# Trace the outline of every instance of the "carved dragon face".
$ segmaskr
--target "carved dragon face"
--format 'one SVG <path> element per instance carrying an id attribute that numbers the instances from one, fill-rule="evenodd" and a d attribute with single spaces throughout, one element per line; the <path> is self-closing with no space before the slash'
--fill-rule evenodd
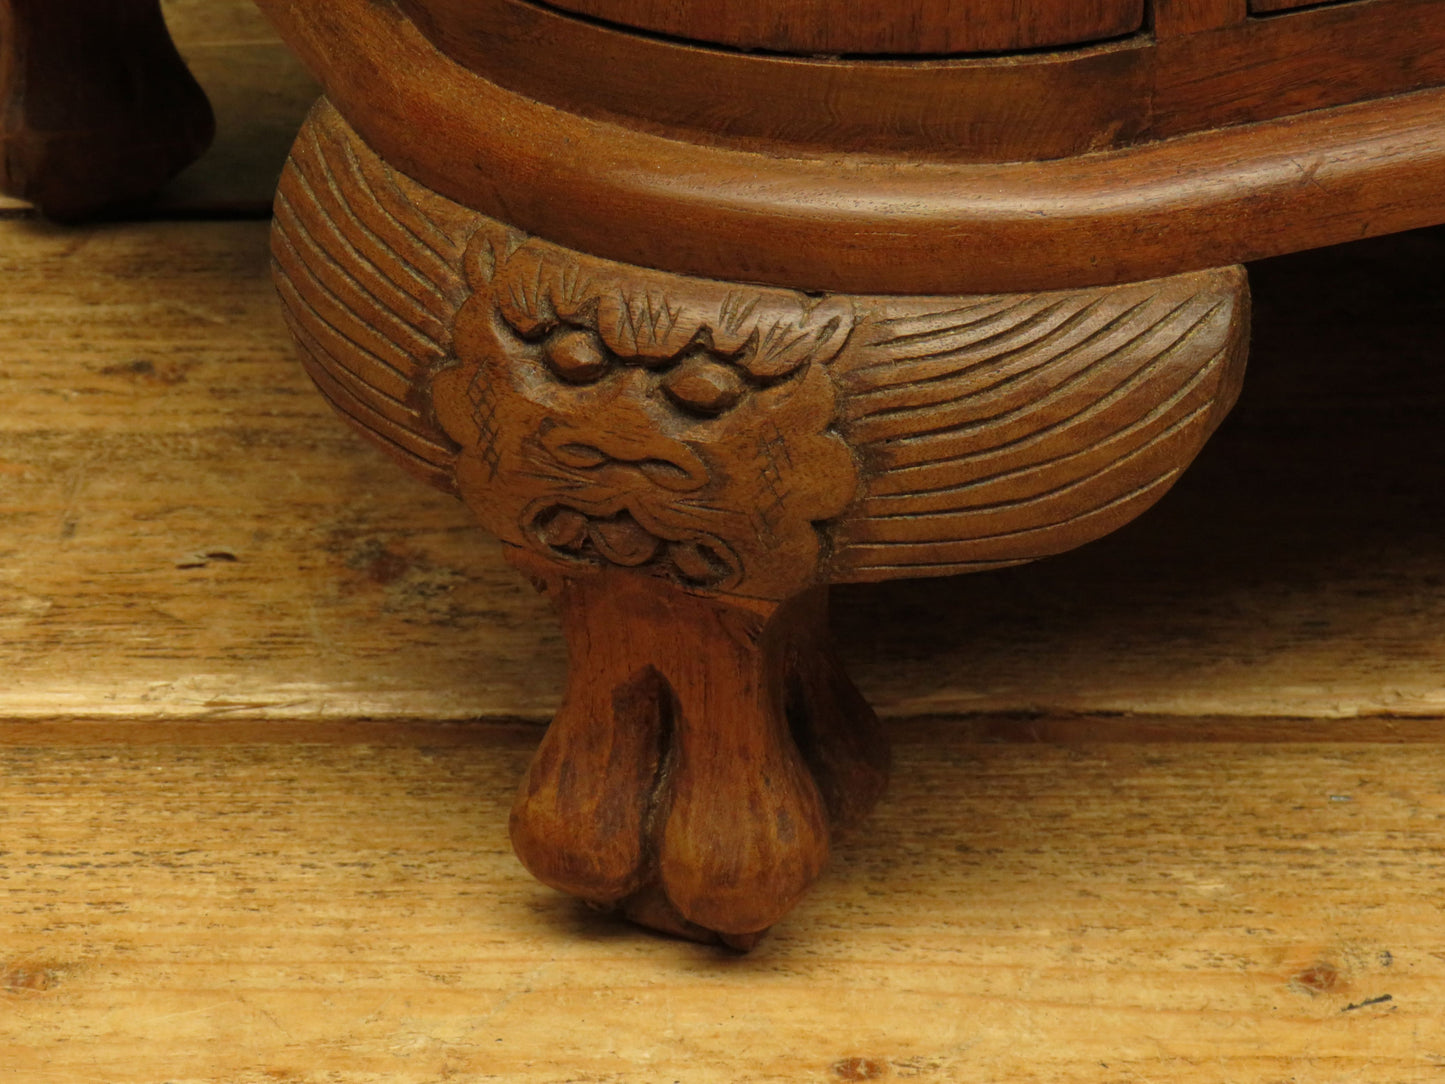
<path id="1" fill-rule="evenodd" d="M 646 569 L 689 586 L 767 596 L 792 591 L 815 569 L 821 543 L 814 523 L 839 514 L 854 496 L 858 476 L 848 448 L 829 428 L 834 418 L 834 390 L 826 368 L 851 331 L 851 306 L 835 301 L 815 305 L 805 296 L 783 291 L 748 289 L 593 260 L 535 240 L 488 236 L 473 242 L 466 261 L 473 293 L 459 314 L 454 343 L 459 365 L 436 376 L 432 391 L 439 419 L 462 448 L 457 471 L 460 491 L 487 525 L 506 539 L 568 562 L 602 562 Z"/>

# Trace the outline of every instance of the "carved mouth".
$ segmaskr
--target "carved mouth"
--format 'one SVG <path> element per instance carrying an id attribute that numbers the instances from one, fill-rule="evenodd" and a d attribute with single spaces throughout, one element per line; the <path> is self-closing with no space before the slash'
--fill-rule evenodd
<path id="1" fill-rule="evenodd" d="M 603 562 L 630 568 L 645 568 L 689 586 L 716 587 L 736 577 L 739 572 L 736 561 L 721 541 L 709 538 L 673 539 L 658 536 L 640 524 L 626 508 L 610 516 L 596 516 L 566 505 L 548 506 L 533 519 L 532 533 L 547 550 L 565 559 Z"/>

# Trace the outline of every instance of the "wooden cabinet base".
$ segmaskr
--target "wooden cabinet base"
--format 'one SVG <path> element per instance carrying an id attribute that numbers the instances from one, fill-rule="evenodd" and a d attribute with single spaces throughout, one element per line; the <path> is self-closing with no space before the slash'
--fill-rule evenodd
<path id="1" fill-rule="evenodd" d="M 1164 494 L 1233 403 L 1242 377 L 1248 329 L 1247 280 L 1237 267 L 1127 285 L 1026 294 L 912 297 L 815 293 L 689 277 L 601 259 L 532 237 L 430 190 L 384 163 L 324 101 L 300 135 L 279 189 L 273 243 L 277 284 L 304 361 L 320 389 L 351 423 L 420 477 L 461 497 L 561 609 L 572 661 L 567 696 L 527 776 L 513 812 L 512 835 L 519 856 L 541 880 L 666 931 L 745 946 L 788 911 L 825 866 L 832 831 L 857 824 L 882 791 L 888 755 L 874 718 L 831 654 L 826 633 L 826 584 L 994 568 L 1064 551 L 1121 526 Z"/>

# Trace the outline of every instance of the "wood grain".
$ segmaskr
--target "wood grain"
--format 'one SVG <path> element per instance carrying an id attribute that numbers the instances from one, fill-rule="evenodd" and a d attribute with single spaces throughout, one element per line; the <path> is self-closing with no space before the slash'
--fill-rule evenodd
<path id="1" fill-rule="evenodd" d="M 682 276 L 606 261 L 538 240 L 425 189 L 382 162 L 323 98 L 304 125 L 278 188 L 272 246 L 276 283 L 304 365 L 330 403 L 365 437 L 419 477 L 461 497 L 516 562 L 558 601 L 569 648 L 568 687 L 514 805 L 510 832 L 519 857 L 543 882 L 656 928 L 748 948 L 791 909 L 823 870 L 837 823 L 860 818 L 882 788 L 888 745 L 828 642 L 825 583 L 994 568 L 1072 549 L 1126 523 L 1164 495 L 1237 399 L 1249 330 L 1247 285 L 1242 267 L 1088 291 L 969 297 L 869 297 L 802 293 Z"/>
<path id="2" fill-rule="evenodd" d="M 1441 233 L 1419 234 L 1271 263 L 1255 271 L 1260 321 L 1255 385 L 1214 449 L 1150 520 L 1073 558 L 964 580 L 845 589 L 838 626 L 869 691 L 894 719 L 903 776 L 864 839 L 842 840 L 818 891 L 745 961 L 616 926 L 533 884 L 506 852 L 505 803 L 539 730 L 454 723 L 472 715 L 541 720 L 560 679 L 559 644 L 540 606 L 444 496 L 420 490 L 338 428 L 292 364 L 265 285 L 263 233 L 255 223 L 131 226 L 68 233 L 9 220 L 0 236 L 0 720 L 0 1075 L 24 1081 L 429 1082 L 439 1079 L 780 1081 L 925 1080 L 1430 1083 L 1445 1063 L 1440 897 L 1442 584 L 1439 549 Z"/>
<path id="3" fill-rule="evenodd" d="M 1176 38 L 1160 43 L 1156 61 L 1150 136 L 1164 138 L 1209 127 L 1241 124 L 1400 93 L 1445 82 L 1445 30 L 1437 0 L 1368 0 L 1315 7 L 1281 19 L 1248 21 L 1216 32 Z"/>
<path id="4" fill-rule="evenodd" d="M 470 0 L 458 5 L 402 0 L 403 10 L 446 55 L 493 82 L 529 97 L 581 114 L 699 143 L 730 145 L 774 155 L 782 148 L 828 153 L 879 153 L 948 160 L 1010 160 L 1054 157 L 1128 144 L 1144 134 L 1148 123 L 1150 42 L 1141 36 L 1091 48 L 972 60 L 931 57 L 906 64 L 889 60 L 852 62 L 703 48 L 677 40 L 630 35 L 521 0 Z"/>
<path id="5" fill-rule="evenodd" d="M 788 912 L 825 867 L 834 822 L 858 819 L 882 789 L 887 752 L 875 717 L 843 672 L 828 641 L 821 555 L 830 548 L 825 522 L 845 511 L 860 484 L 855 458 L 833 427 L 836 395 L 828 368 L 851 337 L 855 299 L 825 298 L 673 276 L 598 260 L 535 241 L 422 188 L 380 162 L 323 100 L 302 130 L 278 190 L 272 249 L 278 290 L 307 370 L 341 416 L 410 471 L 463 499 L 484 525 L 513 547 L 511 557 L 558 601 L 569 649 L 568 690 L 518 794 L 510 829 L 519 858 L 544 882 L 663 930 L 749 947 Z"/>
<path id="6" fill-rule="evenodd" d="M 600 564 L 652 572 L 693 589 L 780 600 L 816 582 L 826 541 L 819 524 L 843 514 L 859 487 L 858 469 L 846 443 L 832 430 L 836 394 L 828 370 L 853 329 L 853 301 L 674 276 L 595 259 L 538 241 L 430 192 L 382 163 L 323 99 L 304 128 L 278 191 L 273 247 L 276 282 L 305 366 L 331 402 L 361 433 L 421 478 L 462 497 L 493 535 L 574 569 Z"/>
<path id="7" fill-rule="evenodd" d="M 5 920 L 0 930 L 0 1065 L 12 1079 L 42 1084 L 190 1082 L 201 1084 L 429 1084 L 435 1080 L 784 1082 L 853 1080 L 1111 1082 L 1432 1084 L 1445 1057 L 1445 939 L 1440 920 L 1443 749 L 1438 745 L 976 746 L 939 731 L 901 731 L 898 780 L 865 836 L 838 845 L 834 868 L 788 922 L 746 959 L 622 927 L 533 882 L 506 850 L 506 783 L 521 770 L 534 734 L 484 728 L 369 729 L 361 740 L 284 724 L 218 744 L 215 727 L 174 724 L 149 742 L 70 740 L 73 726 L 44 726 L 0 750 Z"/>
<path id="8" fill-rule="evenodd" d="M 437 695 L 457 717 L 488 710 L 476 691 L 533 685 L 536 717 L 551 709 L 561 682 L 561 640 L 545 603 L 499 559 L 459 504 L 416 487 L 394 466 L 359 449 L 297 365 L 270 281 L 265 223 L 163 224 L 72 232 L 14 220 L 4 223 L 6 292 L 0 307 L 4 410 L 0 414 L 3 575 L 0 579 L 6 705 L 0 715 L 50 713 L 146 715 L 183 701 L 217 718 L 278 710 L 366 715 L 404 713 Z M 472 635 L 518 638 L 514 664 L 478 655 Z M 391 629 L 369 649 L 356 650 L 354 634 L 379 622 Z M 519 703 L 504 694 L 494 700 L 504 716 Z"/>
<path id="9" fill-rule="evenodd" d="M 1289 11 L 1307 7 L 1323 6 L 1327 4 L 1351 2 L 1353 0 L 1249 0 L 1249 10 L 1255 14 L 1266 14 Z"/>
<path id="10" fill-rule="evenodd" d="M 276 718 L 549 718 L 565 681 L 563 643 L 548 606 L 506 563 L 459 503 L 419 486 L 339 424 L 297 363 L 268 278 L 266 227 L 261 223 L 131 225 L 69 232 L 7 220 L 0 266 L 7 283 L 0 320 L 0 718 L 103 717 L 134 722 L 201 715 L 221 722 Z M 1360 738 L 1394 732 L 1379 716 L 1430 719 L 1445 711 L 1445 598 L 1440 571 L 1439 414 L 1445 403 L 1438 349 L 1445 234 L 1432 230 L 1256 265 L 1256 341 L 1252 380 L 1232 418 L 1168 497 L 1136 525 L 1080 551 L 1027 567 L 947 580 L 836 588 L 833 618 L 847 666 L 885 719 L 932 714 L 1099 712 L 1292 719 L 1364 717 L 1350 732 Z"/>
<path id="11" fill-rule="evenodd" d="M 320 86 L 283 44 L 250 0 L 163 0 L 162 9 L 179 52 L 211 101 L 216 118 L 216 137 L 209 151 L 159 193 L 150 216 L 184 216 L 267 215 L 285 157 L 305 114 L 320 93 Z"/>
<path id="12" fill-rule="evenodd" d="M 1161 498 L 1235 403 L 1243 378 L 1249 326 L 1248 291 L 1243 269 L 1235 268 L 1108 289 L 977 298 L 860 299 L 860 307 L 872 306 L 834 367 L 842 387 L 840 431 L 862 461 L 862 495 L 840 518 L 833 540 L 833 576 L 844 581 L 973 571 L 1064 552 L 1120 527 Z"/>
<path id="13" fill-rule="evenodd" d="M 396 12 L 359 0 L 333 0 L 322 20 L 313 6 L 268 3 L 263 4 L 284 37 L 322 81 L 338 109 L 387 162 L 436 192 L 555 242 L 602 257 L 681 273 L 813 290 L 865 293 L 959 293 L 1049 289 L 1133 281 L 1438 223 L 1445 214 L 1437 181 L 1445 164 L 1444 90 L 1429 90 L 1094 154 L 1039 163 L 963 164 L 816 153 L 781 155 L 686 143 L 634 127 L 568 114 L 489 82 L 443 56 L 416 26 Z"/>
<path id="14" fill-rule="evenodd" d="M 394 455 L 413 475 L 455 494 L 452 473 L 458 450 L 438 421 L 426 390 L 434 370 L 453 359 L 456 315 L 469 295 L 463 257 L 475 223 L 464 210 L 399 179 L 372 155 L 356 152 L 317 124 L 308 124 L 296 141 L 275 199 L 272 253 L 282 308 L 308 371 L 327 401 L 373 443 Z"/>
<path id="15" fill-rule="evenodd" d="M 828 635 L 826 588 L 812 590 L 782 605 L 692 596 L 659 579 L 615 568 L 596 575 L 564 575 L 550 562 L 531 557 L 519 563 L 556 597 L 569 647 L 568 689 L 520 786 L 509 823 L 518 858 L 542 881 L 601 907 L 616 908 L 649 927 L 747 950 L 797 903 L 825 868 L 832 840 L 861 823 L 885 789 L 890 752 L 875 715 L 844 672 Z"/>
<path id="16" fill-rule="evenodd" d="M 1153 0 L 1150 10 L 1153 31 L 1156 38 L 1161 40 L 1181 35 L 1216 29 L 1241 23 L 1249 16 L 1248 0 Z"/>
<path id="17" fill-rule="evenodd" d="M 683 41 L 624 33 L 612 24 L 581 20 L 525 0 L 468 0 L 460 4 L 402 0 L 402 10 L 445 55 L 500 87 L 583 116 L 697 144 L 729 146 L 768 155 L 860 153 L 886 155 L 904 162 L 976 163 L 1045 160 L 1144 143 L 1181 134 L 1261 121 L 1445 83 L 1445 29 L 1431 0 L 1374 0 L 1300 12 L 1287 19 L 1248 19 L 1244 0 L 1160 6 L 1154 13 L 1155 32 L 1077 48 L 980 57 L 929 56 L 906 63 L 879 57 L 796 56 L 707 48 Z M 362 101 L 344 111 L 355 122 L 374 104 Z"/>
<path id="18" fill-rule="evenodd" d="M 735 0 L 725 5 L 669 0 L 552 0 L 553 6 L 628 27 L 743 48 L 802 53 L 891 55 L 1001 52 L 1065 45 L 1123 35 L 1140 29 L 1144 16 L 1144 0 L 940 0 L 852 0 L 844 19 L 829 0 L 791 0 L 786 5 L 766 0 Z M 463 7 L 464 0 L 428 0 L 438 10 Z"/>

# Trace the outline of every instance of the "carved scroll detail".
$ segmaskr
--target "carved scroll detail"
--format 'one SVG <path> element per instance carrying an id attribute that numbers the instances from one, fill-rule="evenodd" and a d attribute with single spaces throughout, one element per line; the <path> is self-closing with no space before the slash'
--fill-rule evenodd
<path id="1" fill-rule="evenodd" d="M 362 145 L 327 105 L 315 110 L 293 147 L 276 195 L 272 243 L 274 276 L 286 316 L 307 371 L 331 405 L 369 439 L 422 479 L 451 492 L 458 449 L 437 421 L 431 405 L 430 382 L 434 370 L 453 356 L 453 331 L 457 314 L 468 293 L 461 263 L 467 240 L 477 228 L 476 216 L 391 170 Z"/>
<path id="2" fill-rule="evenodd" d="M 602 564 L 641 569 L 694 589 L 782 598 L 816 581 L 823 544 L 818 525 L 838 515 L 857 494 L 857 468 L 845 442 L 833 431 L 836 391 L 826 369 L 853 330 L 852 302 L 662 274 L 587 257 L 518 233 L 420 187 L 379 161 L 328 106 L 320 106 L 299 138 L 279 189 L 273 249 L 280 291 L 308 370 L 338 411 L 413 472 L 462 496 L 496 535 L 568 565 Z"/>
<path id="3" fill-rule="evenodd" d="M 1163 496 L 1234 403 L 1243 375 L 1248 329 L 1248 292 L 1242 267 L 1124 286 L 1050 293 L 947 299 L 890 299 L 863 318 L 848 351 L 833 366 L 843 390 L 841 430 L 864 461 L 865 491 L 837 528 L 834 579 L 871 579 L 964 572 L 1025 561 L 1075 548 L 1126 523 Z"/>

